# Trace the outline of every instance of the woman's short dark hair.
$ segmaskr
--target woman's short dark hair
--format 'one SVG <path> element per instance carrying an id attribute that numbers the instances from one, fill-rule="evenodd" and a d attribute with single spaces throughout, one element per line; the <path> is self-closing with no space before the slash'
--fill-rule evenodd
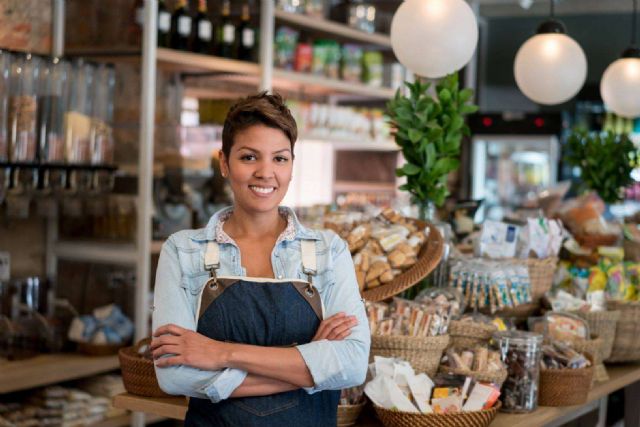
<path id="1" fill-rule="evenodd" d="M 297 137 L 297 125 L 289 109 L 286 105 L 282 97 L 278 94 L 269 94 L 266 92 L 261 92 L 241 99 L 231 107 L 226 117 L 223 128 L 222 137 L 222 150 L 226 158 L 229 158 L 231 148 L 237 133 L 245 129 L 254 125 L 263 125 L 280 130 L 286 135 L 290 142 L 292 154 Z"/>

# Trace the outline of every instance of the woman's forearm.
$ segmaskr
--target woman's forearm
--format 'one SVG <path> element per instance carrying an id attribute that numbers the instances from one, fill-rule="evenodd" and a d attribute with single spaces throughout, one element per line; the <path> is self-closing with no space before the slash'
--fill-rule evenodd
<path id="1" fill-rule="evenodd" d="M 288 348 L 266 347 L 238 344 L 232 344 L 229 350 L 226 366 L 243 370 L 255 375 L 266 377 L 288 383 L 298 387 L 312 387 L 314 382 L 310 372 L 300 352 L 295 348 Z"/>
<path id="2" fill-rule="evenodd" d="M 299 387 L 289 383 L 266 377 L 252 374 L 249 374 L 240 386 L 234 390 L 230 397 L 236 398 L 243 397 L 264 396 L 298 389 Z"/>

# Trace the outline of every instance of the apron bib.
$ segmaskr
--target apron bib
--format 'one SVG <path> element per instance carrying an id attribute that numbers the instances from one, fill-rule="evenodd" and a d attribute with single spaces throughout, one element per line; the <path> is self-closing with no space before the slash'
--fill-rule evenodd
<path id="1" fill-rule="evenodd" d="M 216 270 L 219 266 L 219 248 L 215 242 L 209 242 L 205 256 L 205 266 L 212 276 L 203 287 L 197 311 L 197 332 L 215 340 L 262 346 L 287 347 L 310 342 L 318 328 L 323 317 L 322 303 L 316 288 L 312 284 L 311 279 L 316 272 L 315 241 L 302 241 L 303 270 L 310 280 L 281 280 L 235 277 L 217 277 Z M 261 426 L 303 426 L 315 427 L 336 425 L 336 414 L 340 391 L 322 391 L 310 395 L 301 389 L 266 396 L 230 398 L 214 404 L 208 399 L 191 398 L 185 421 L 186 427 L 197 426 Z"/>

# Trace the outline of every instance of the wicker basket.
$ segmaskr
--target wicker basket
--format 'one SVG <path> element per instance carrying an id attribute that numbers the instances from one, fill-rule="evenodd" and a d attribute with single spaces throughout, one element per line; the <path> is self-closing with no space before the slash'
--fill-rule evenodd
<path id="1" fill-rule="evenodd" d="M 603 382 L 609 380 L 609 376 L 603 363 L 602 354 L 602 349 L 605 341 L 596 334 L 592 334 L 591 339 L 587 340 L 581 339 L 575 340 L 571 343 L 571 347 L 576 351 L 583 354 L 588 354 L 592 356 L 594 371 L 593 377 L 591 385 L 596 382 Z"/>
<path id="2" fill-rule="evenodd" d="M 538 404 L 541 406 L 567 406 L 580 405 L 586 403 L 591 385 L 594 369 L 593 363 L 591 367 L 580 369 L 543 369 L 540 371 Z M 587 354 L 588 359 L 593 360 L 591 356 Z"/>
<path id="3" fill-rule="evenodd" d="M 150 344 L 150 337 L 139 341 L 135 346 L 127 347 L 120 349 L 118 353 L 124 386 L 127 391 L 132 394 L 148 397 L 171 397 L 160 389 L 155 373 L 153 361 L 145 358 L 139 354 L 139 350 L 142 346 Z"/>
<path id="4" fill-rule="evenodd" d="M 479 345 L 487 344 L 496 330 L 495 325 L 469 321 L 451 320 L 448 330 L 450 337 L 449 347 L 461 348 L 473 348 Z"/>
<path id="5" fill-rule="evenodd" d="M 589 326 L 590 331 L 594 334 L 599 336 L 603 341 L 601 349 L 601 354 L 602 360 L 607 360 L 611 355 L 615 338 L 617 322 L 620 318 L 620 311 L 608 310 L 607 311 L 593 312 L 587 312 L 577 311 L 572 313 L 585 319 Z"/>
<path id="6" fill-rule="evenodd" d="M 102 344 L 102 345 L 83 342 L 77 342 L 77 351 L 86 355 L 93 356 L 105 356 L 117 354 L 120 349 L 124 347 L 124 344 Z"/>
<path id="7" fill-rule="evenodd" d="M 446 365 L 442 365 L 438 368 L 440 372 L 466 376 L 470 377 L 479 382 L 495 384 L 501 387 L 508 375 L 508 372 L 506 368 L 500 369 L 502 370 L 496 372 L 478 371 L 472 371 L 467 369 L 461 368 L 452 368 Z"/>
<path id="8" fill-rule="evenodd" d="M 558 259 L 554 257 L 548 257 L 550 258 L 538 259 L 529 258 L 524 260 L 528 267 L 531 285 L 531 293 L 533 301 L 536 303 L 540 300 L 545 293 L 551 289 L 558 261 Z"/>
<path id="9" fill-rule="evenodd" d="M 615 338 L 611 354 L 605 361 L 608 362 L 628 362 L 640 360 L 640 301 L 627 302 L 625 301 L 609 301 L 608 308 L 620 311 L 620 316 L 616 326 Z"/>
<path id="10" fill-rule="evenodd" d="M 450 414 L 429 414 L 402 412 L 395 410 L 389 410 L 373 405 L 377 415 L 385 427 L 485 427 L 491 424 L 502 404 L 498 401 L 494 407 L 485 410 L 469 412 L 462 412 Z"/>
<path id="11" fill-rule="evenodd" d="M 428 226 L 430 231 L 425 244 L 420 249 L 417 262 L 411 267 L 396 277 L 390 282 L 362 292 L 363 298 L 369 301 L 376 302 L 389 298 L 413 286 L 422 280 L 438 266 L 443 252 L 443 238 L 434 226 L 426 222 L 414 219 L 414 223 L 418 228 L 423 229 Z"/>
<path id="12" fill-rule="evenodd" d="M 403 359 L 409 362 L 417 373 L 423 372 L 432 377 L 436 374 L 443 353 L 449 342 L 449 335 L 427 337 L 393 336 L 386 336 L 372 335 L 370 357 L 372 361 L 374 356 L 395 357 Z"/>
<path id="13" fill-rule="evenodd" d="M 358 418 L 366 403 L 366 401 L 359 404 L 353 405 L 339 405 L 337 411 L 337 427 L 344 427 L 351 426 L 355 424 Z"/>

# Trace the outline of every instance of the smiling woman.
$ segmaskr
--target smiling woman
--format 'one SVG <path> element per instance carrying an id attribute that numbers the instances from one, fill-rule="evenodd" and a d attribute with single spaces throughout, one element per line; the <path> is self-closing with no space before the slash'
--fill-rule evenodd
<path id="1" fill-rule="evenodd" d="M 156 275 L 153 322 L 154 338 L 151 345 L 160 386 L 167 393 L 191 396 L 185 426 L 286 426 L 335 426 L 339 389 L 363 383 L 367 368 L 370 336 L 363 303 L 360 298 L 352 260 L 346 243 L 333 232 L 312 230 L 300 225 L 292 210 L 279 206 L 287 191 L 291 179 L 297 128 L 293 117 L 280 96 L 261 93 L 241 100 L 231 108 L 225 121 L 220 156 L 222 175 L 227 178 L 234 195 L 234 205 L 215 214 L 204 229 L 182 231 L 171 236 L 163 246 Z"/>

